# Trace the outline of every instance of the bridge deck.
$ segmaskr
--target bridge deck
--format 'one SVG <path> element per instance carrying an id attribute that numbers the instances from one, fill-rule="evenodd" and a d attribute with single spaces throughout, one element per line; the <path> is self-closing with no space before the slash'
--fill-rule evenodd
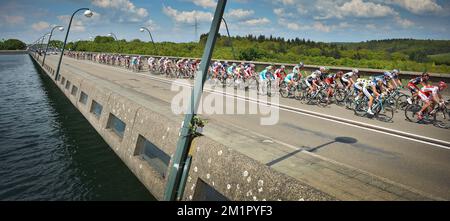
<path id="1" fill-rule="evenodd" d="M 382 133 L 360 127 L 350 126 L 341 122 L 310 116 L 298 112 L 281 109 L 279 123 L 272 126 L 260 126 L 260 115 L 215 115 L 205 116 L 209 121 L 205 131 L 205 135 L 225 144 L 248 156 L 277 170 L 313 186 L 340 199 L 372 199 L 379 200 L 420 199 L 425 195 L 439 198 L 450 199 L 450 152 L 447 147 L 430 143 L 419 142 L 412 138 L 407 138 L 386 133 Z M 171 83 L 166 79 L 146 73 L 135 73 L 123 69 L 64 57 L 62 69 L 88 74 L 110 82 L 128 93 L 160 100 L 167 103 L 166 109 L 170 112 L 170 103 L 176 92 L 170 91 Z M 446 143 L 450 141 L 450 131 L 427 125 L 419 125 L 404 121 L 402 113 L 397 113 L 392 124 L 368 119 L 355 117 L 352 112 L 336 106 L 324 108 L 305 105 L 290 99 L 280 99 L 281 104 L 295 108 L 312 111 L 410 133 L 414 136 L 423 136 L 440 140 Z M 48 56 L 46 61 L 52 68 L 56 66 L 57 56 Z"/>

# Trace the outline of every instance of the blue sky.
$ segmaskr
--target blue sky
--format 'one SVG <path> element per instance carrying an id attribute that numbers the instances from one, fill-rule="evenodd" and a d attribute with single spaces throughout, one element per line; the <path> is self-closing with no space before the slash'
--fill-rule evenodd
<path id="1" fill-rule="evenodd" d="M 328 42 L 350 42 L 391 38 L 444 39 L 450 39 L 450 1 L 444 0 L 321 0 L 314 1 L 307 0 L 228 0 L 225 17 L 230 27 L 231 35 L 264 34 L 292 38 L 296 37 Z M 75 16 L 68 41 L 74 41 L 79 39 L 88 40 L 90 36 L 103 35 L 113 31 L 119 39 L 138 39 L 149 41 L 148 34 L 139 32 L 139 27 L 144 26 L 151 27 L 153 36 L 156 41 L 190 42 L 195 39 L 194 23 L 196 17 L 199 28 L 198 33 L 207 33 L 217 0 L 38 0 L 0 0 L 0 39 L 18 38 L 28 43 L 32 42 L 50 30 L 53 25 L 60 25 L 67 26 L 70 16 L 74 10 L 83 7 L 91 8 L 94 13 L 93 18 L 85 18 L 81 12 Z M 63 39 L 63 32 L 59 32 L 54 35 L 54 39 Z M 226 34 L 225 29 L 221 28 L 221 33 Z"/>

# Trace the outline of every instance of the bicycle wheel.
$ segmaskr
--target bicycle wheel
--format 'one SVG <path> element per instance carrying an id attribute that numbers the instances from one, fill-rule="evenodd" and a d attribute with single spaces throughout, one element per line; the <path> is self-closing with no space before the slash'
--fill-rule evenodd
<path id="1" fill-rule="evenodd" d="M 368 109 L 368 103 L 363 100 L 361 102 L 361 100 L 357 102 L 356 103 L 354 110 L 355 115 L 360 116 L 360 117 L 365 116 Z"/>
<path id="2" fill-rule="evenodd" d="M 412 105 L 407 105 L 407 107 L 405 109 L 405 116 L 407 120 L 411 122 L 417 123 L 420 121 L 417 118 L 417 114 L 420 110 L 421 108 L 422 107 L 417 104 L 410 104 Z"/>
<path id="3" fill-rule="evenodd" d="M 346 90 L 342 88 L 339 88 L 338 90 L 337 88 L 334 95 L 337 102 L 338 103 L 339 103 L 343 102 L 347 94 Z"/>
<path id="4" fill-rule="evenodd" d="M 354 102 L 355 97 L 353 95 L 349 95 L 345 100 L 345 107 L 350 110 L 353 110 L 355 106 L 355 100 Z"/>
<path id="5" fill-rule="evenodd" d="M 280 86 L 280 90 L 279 88 L 280 93 L 283 98 L 287 98 L 289 96 L 289 92 L 287 88 L 288 86 L 284 81 Z"/>
<path id="6" fill-rule="evenodd" d="M 393 101 L 387 100 L 383 106 L 382 110 L 380 107 L 377 113 L 377 119 L 384 122 L 391 122 L 393 118 L 396 107 L 392 105 Z"/>
<path id="7" fill-rule="evenodd" d="M 327 106 L 329 101 L 327 97 L 327 95 L 323 90 L 321 91 L 320 91 L 318 95 L 317 100 L 318 105 L 322 107 L 326 107 Z"/>
<path id="8" fill-rule="evenodd" d="M 297 100 L 303 100 L 305 95 L 305 92 L 300 85 L 297 85 L 294 91 L 294 98 Z"/>
<path id="9" fill-rule="evenodd" d="M 447 108 L 445 108 L 436 112 L 436 113 L 434 116 L 434 120 L 433 125 L 437 127 L 445 129 L 449 129 L 450 127 L 450 113 L 449 113 Z"/>
<path id="10" fill-rule="evenodd" d="M 407 100 L 410 97 L 404 94 L 403 94 L 401 95 L 397 98 L 396 104 L 396 108 L 399 110 L 405 110 L 405 109 L 408 105 L 409 104 Z"/>

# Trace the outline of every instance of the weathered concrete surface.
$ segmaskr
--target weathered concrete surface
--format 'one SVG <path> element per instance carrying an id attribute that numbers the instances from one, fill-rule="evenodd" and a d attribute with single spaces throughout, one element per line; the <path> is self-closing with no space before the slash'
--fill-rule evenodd
<path id="1" fill-rule="evenodd" d="M 221 119 L 214 119 L 209 125 L 204 137 L 198 139 L 200 144 L 202 139 L 213 140 L 209 154 L 201 155 L 209 151 L 201 151 L 194 154 L 194 161 L 191 170 L 191 182 L 196 183 L 194 170 L 197 165 L 198 177 L 209 185 L 214 187 L 222 194 L 231 199 L 247 199 L 252 200 L 255 195 L 259 201 L 267 196 L 264 187 L 260 194 L 255 194 L 253 179 L 262 180 L 266 188 L 265 177 L 255 171 L 268 169 L 278 179 L 272 193 L 289 195 L 274 195 L 266 200 L 285 199 L 303 199 L 307 200 L 335 198 L 345 200 L 377 200 L 382 199 L 403 200 L 434 199 L 428 195 L 389 181 L 314 155 L 309 154 L 304 151 L 297 151 L 291 154 L 292 150 L 279 143 L 261 143 L 261 136 L 238 132 L 238 129 L 229 127 L 222 121 L 214 122 Z M 150 117 L 154 111 L 176 122 L 168 129 L 179 128 L 180 117 L 171 114 L 167 107 L 169 104 L 164 96 L 162 101 L 160 94 L 151 96 L 159 90 L 166 91 L 166 95 L 170 98 L 170 91 L 161 86 L 151 84 L 151 80 L 143 83 L 135 80 L 144 80 L 133 75 L 125 75 L 120 73 L 106 72 L 95 65 L 91 66 L 87 69 L 63 65 L 62 69 L 76 73 L 86 79 L 80 84 L 85 86 L 85 82 L 91 82 L 95 88 L 106 87 L 115 94 L 120 93 L 119 99 L 129 99 L 150 110 Z M 111 131 L 105 131 L 103 137 L 112 141 L 108 142 L 110 145 L 141 180 L 154 195 L 161 197 L 164 181 L 155 181 L 154 177 L 161 176 L 156 173 L 147 172 L 146 162 L 131 154 L 118 152 L 130 148 L 134 150 L 136 143 L 131 142 L 131 146 L 124 145 L 126 138 L 120 144 L 111 137 Z M 246 168 L 248 173 L 254 174 L 249 183 L 241 177 L 240 173 L 235 173 L 231 176 L 226 173 L 237 162 L 219 163 L 207 167 L 208 158 L 213 162 L 222 162 L 221 158 L 216 155 L 220 150 L 224 151 L 229 150 L 228 156 L 235 160 L 243 157 L 248 164 L 243 164 L 242 168 Z M 155 143 L 162 139 L 168 139 L 167 135 L 162 133 L 161 128 L 157 130 L 148 129 L 150 134 L 144 136 Z M 231 181 L 225 177 L 232 177 L 236 185 L 244 186 L 246 191 L 244 195 L 236 193 L 237 189 L 227 188 Z M 171 144 L 157 144 L 169 155 L 173 153 L 175 139 Z M 108 111 L 104 104 L 111 103 L 110 110 L 115 104 L 109 102 L 111 95 L 103 102 L 104 112 Z M 288 154 L 292 156 L 276 164 L 269 164 Z M 193 187 L 188 185 L 186 189 L 185 200 L 194 193 L 188 191 Z M 316 198 L 306 198 L 311 193 L 318 193 L 324 191 L 328 194 L 318 194 Z M 127 126 L 131 123 L 133 128 L 137 128 L 137 120 L 127 122 Z M 246 134 L 247 136 L 236 139 L 225 139 L 234 136 Z M 140 109 L 129 105 L 135 109 L 129 111 L 137 115 Z M 303 190 L 294 191 L 296 185 L 305 186 Z M 50 66 L 55 65 L 55 59 L 48 59 Z M 101 125 L 105 128 L 107 116 L 102 114 L 105 119 Z M 239 121 L 232 121 L 231 124 L 240 125 Z M 145 124 L 151 125 L 157 117 Z M 246 195 L 252 189 L 252 198 Z M 170 125 L 167 121 L 159 127 Z M 292 179 L 299 183 L 290 185 Z M 136 139 L 137 135 L 132 135 L 129 139 Z M 115 113 L 120 115 L 126 109 Z M 63 72 L 62 74 L 68 76 L 71 74 Z M 313 122 L 307 125 L 314 125 L 318 123 Z M 216 179 L 211 179 L 213 172 Z M 96 130 L 103 131 L 103 127 Z M 277 192 L 277 188 L 284 190 Z M 102 66 L 109 69 L 113 67 Z M 174 129 L 176 135 L 178 129 Z M 146 131 L 138 131 L 142 134 Z M 234 197 L 238 194 L 240 198 Z M 91 118 L 93 114 L 88 114 Z M 229 118 L 224 117 L 229 122 Z M 256 165 L 252 164 L 256 160 Z"/>

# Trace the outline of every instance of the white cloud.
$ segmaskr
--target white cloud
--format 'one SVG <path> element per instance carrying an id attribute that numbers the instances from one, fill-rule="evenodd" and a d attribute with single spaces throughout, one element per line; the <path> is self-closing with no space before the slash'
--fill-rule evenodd
<path id="1" fill-rule="evenodd" d="M 294 0 L 277 0 L 277 2 L 279 2 L 283 4 L 284 5 L 293 5 L 297 2 Z"/>
<path id="2" fill-rule="evenodd" d="M 98 6 L 102 8 L 109 8 L 118 10 L 126 14 L 121 14 L 119 20 L 121 21 L 125 21 L 138 22 L 142 21 L 149 15 L 147 10 L 144 8 L 139 8 L 134 5 L 130 0 L 92 0 L 92 4 Z"/>
<path id="3" fill-rule="evenodd" d="M 71 28 L 70 26 L 71 31 L 78 32 L 84 32 L 86 29 L 84 25 L 83 21 L 74 18 L 72 21 Z M 68 28 L 66 27 L 69 23 L 70 19 L 70 15 L 61 15 L 56 17 L 59 19 L 65 28 Z"/>
<path id="4" fill-rule="evenodd" d="M 204 21 L 211 22 L 213 18 L 213 17 L 212 13 L 193 10 L 194 11 L 179 11 L 170 7 L 170 6 L 167 7 L 163 6 L 163 13 L 172 18 L 175 22 L 180 23 L 186 23 L 193 24 L 196 18 L 199 21 Z"/>
<path id="5" fill-rule="evenodd" d="M 255 19 L 250 19 L 242 22 L 239 24 L 252 26 L 259 25 L 265 25 L 270 23 L 270 20 L 266 18 L 259 18 Z"/>
<path id="6" fill-rule="evenodd" d="M 313 29 L 318 31 L 325 32 L 329 32 L 333 29 L 332 28 L 331 26 L 328 26 L 320 22 L 315 22 L 313 26 Z"/>
<path id="7" fill-rule="evenodd" d="M 217 2 L 213 0 L 191 0 L 191 2 L 198 6 L 200 6 L 206 8 L 215 8 L 217 4 Z"/>
<path id="8" fill-rule="evenodd" d="M 345 17 L 353 17 L 368 18 L 383 17 L 391 15 L 397 15 L 398 13 L 393 9 L 388 6 L 371 2 L 366 2 L 362 0 L 352 0 L 344 3 L 339 6 L 338 3 L 343 1 L 336 1 L 318 0 L 316 3 L 316 8 L 323 16 L 315 16 L 315 19 L 327 19 L 335 17 L 341 19 Z"/>
<path id="9" fill-rule="evenodd" d="M 413 26 L 414 24 L 413 22 L 407 19 L 402 19 L 402 18 L 398 16 L 394 18 L 396 19 L 395 20 L 397 23 L 398 24 L 404 28 L 407 28 Z"/>
<path id="10" fill-rule="evenodd" d="M 397 13 L 391 8 L 380 4 L 376 4 L 371 2 L 364 2 L 361 0 L 353 0 L 350 2 L 345 3 L 340 7 L 339 8 L 341 13 L 345 15 L 352 15 L 356 17 L 382 17 L 395 14 Z"/>
<path id="11" fill-rule="evenodd" d="M 226 14 L 225 18 L 238 19 L 240 19 L 248 17 L 254 14 L 254 11 L 252 10 L 236 9 L 232 9 Z"/>
<path id="12" fill-rule="evenodd" d="M 438 12 L 442 10 L 443 8 L 435 1 L 437 0 L 391 0 L 391 3 L 396 4 L 407 10 L 416 14 L 421 14 L 429 12 Z"/>
<path id="13" fill-rule="evenodd" d="M 278 24 L 290 30 L 297 31 L 301 29 L 302 27 L 300 24 L 293 22 L 288 21 L 285 19 L 281 18 L 278 20 Z M 304 27 L 304 28 L 308 28 L 306 27 Z"/>
<path id="14" fill-rule="evenodd" d="M 37 31 L 41 31 L 47 29 L 49 29 L 50 25 L 49 23 L 42 21 L 32 24 L 32 28 Z"/>
<path id="15" fill-rule="evenodd" d="M 146 22 L 145 22 L 144 26 L 151 30 L 152 31 L 161 29 L 160 28 L 160 26 L 156 24 L 153 20 L 150 19 Z"/>

